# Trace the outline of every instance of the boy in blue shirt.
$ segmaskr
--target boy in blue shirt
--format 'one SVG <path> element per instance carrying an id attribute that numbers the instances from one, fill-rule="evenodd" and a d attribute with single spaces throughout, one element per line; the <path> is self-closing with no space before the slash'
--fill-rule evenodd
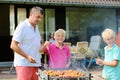
<path id="1" fill-rule="evenodd" d="M 100 59 L 96 59 L 96 63 L 99 64 L 104 65 L 102 75 L 103 78 L 107 80 L 120 80 L 120 48 L 116 45 L 115 40 L 115 34 L 113 30 L 111 29 L 105 29 L 102 33 L 102 37 L 104 41 L 107 45 L 107 47 L 106 45 L 104 49 L 105 53 L 105 57 L 104 60 Z"/>

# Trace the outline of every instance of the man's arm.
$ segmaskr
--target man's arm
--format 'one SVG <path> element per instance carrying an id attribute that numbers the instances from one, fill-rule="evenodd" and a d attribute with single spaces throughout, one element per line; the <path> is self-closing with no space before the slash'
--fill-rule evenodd
<path id="1" fill-rule="evenodd" d="M 32 57 L 28 55 L 17 45 L 20 43 L 14 40 L 12 40 L 10 47 L 11 49 L 20 55 L 29 60 L 29 62 L 34 63 L 36 63 L 35 59 Z"/>

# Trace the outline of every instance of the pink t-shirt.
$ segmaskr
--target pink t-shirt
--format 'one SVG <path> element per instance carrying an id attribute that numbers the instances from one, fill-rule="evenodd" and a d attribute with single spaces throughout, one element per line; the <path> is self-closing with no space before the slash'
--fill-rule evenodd
<path id="1" fill-rule="evenodd" d="M 70 60 L 71 53 L 70 55 L 70 51 L 68 47 L 68 46 L 63 45 L 63 47 L 61 50 L 60 48 L 55 45 L 57 44 L 51 44 L 46 48 L 45 52 L 49 55 L 49 67 L 52 68 L 66 68 L 66 65 L 68 61 L 69 58 Z"/>

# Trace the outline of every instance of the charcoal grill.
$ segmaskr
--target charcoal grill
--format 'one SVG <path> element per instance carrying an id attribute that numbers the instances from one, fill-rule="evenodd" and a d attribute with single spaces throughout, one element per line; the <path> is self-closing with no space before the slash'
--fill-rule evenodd
<path id="1" fill-rule="evenodd" d="M 44 71 L 44 70 L 39 69 L 39 72 L 37 74 L 39 78 L 39 80 L 92 80 L 93 75 L 92 77 L 91 73 L 85 72 L 84 71 L 84 75 L 79 77 L 65 77 L 51 76 L 47 75 Z M 70 70 L 68 69 L 51 69 L 55 71 L 60 70 Z M 78 72 L 78 69 L 77 70 Z M 79 69 L 79 71 L 80 71 L 80 70 Z"/>

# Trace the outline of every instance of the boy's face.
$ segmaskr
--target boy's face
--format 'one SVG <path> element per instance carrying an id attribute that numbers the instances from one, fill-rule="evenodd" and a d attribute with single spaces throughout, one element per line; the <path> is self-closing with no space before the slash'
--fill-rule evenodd
<path id="1" fill-rule="evenodd" d="M 115 38 L 107 38 L 103 39 L 105 43 L 109 44 L 107 45 L 111 45 L 115 42 Z"/>
<path id="2" fill-rule="evenodd" d="M 60 43 L 64 43 L 63 42 L 65 39 L 65 35 L 60 33 L 56 34 L 54 37 L 56 42 Z"/>

